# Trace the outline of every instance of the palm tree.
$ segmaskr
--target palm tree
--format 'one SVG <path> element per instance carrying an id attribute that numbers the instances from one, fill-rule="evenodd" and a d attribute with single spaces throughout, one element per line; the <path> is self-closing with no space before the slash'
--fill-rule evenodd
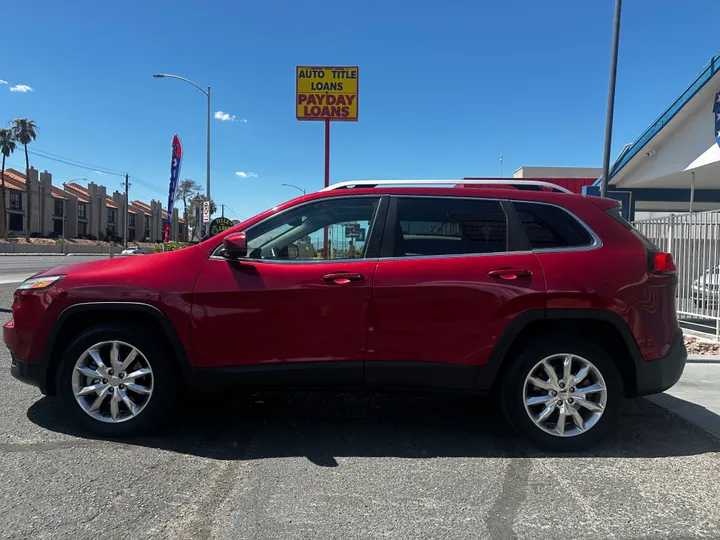
<path id="1" fill-rule="evenodd" d="M 4 174 L 6 158 L 12 154 L 16 148 L 16 143 L 12 129 L 0 129 L 0 152 L 2 155 L 2 168 L 0 171 L 0 178 L 1 182 L 0 191 L 0 233 L 5 239 L 8 236 L 6 210 L 6 188 Z"/>
<path id="2" fill-rule="evenodd" d="M 26 184 L 27 198 L 26 221 L 26 238 L 29 242 L 30 234 L 31 201 L 30 192 L 30 170 L 28 152 L 28 144 L 36 139 L 37 133 L 37 126 L 35 122 L 26 118 L 14 119 L 10 124 L 16 141 L 24 146 L 26 166 Z"/>
<path id="3" fill-rule="evenodd" d="M 187 211 L 188 200 L 194 195 L 194 193 L 200 190 L 200 186 L 193 179 L 183 179 L 178 185 L 176 199 L 176 201 L 183 201 L 183 218 L 185 222 L 185 230 L 187 234 L 189 222 Z"/>

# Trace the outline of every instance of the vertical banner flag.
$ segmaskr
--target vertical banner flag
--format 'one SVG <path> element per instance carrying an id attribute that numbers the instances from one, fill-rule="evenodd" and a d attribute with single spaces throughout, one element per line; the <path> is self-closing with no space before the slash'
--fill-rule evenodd
<path id="1" fill-rule="evenodd" d="M 714 128 L 714 133 L 717 144 L 720 146 L 720 92 L 718 92 L 715 97 L 713 108 L 713 112 L 715 117 Z"/>
<path id="2" fill-rule="evenodd" d="M 168 214 L 164 229 L 164 242 L 169 242 L 169 235 L 172 219 L 175 200 L 178 186 L 182 155 L 182 148 L 181 141 L 175 133 L 172 143 L 172 148 L 171 169 L 169 187 L 169 195 L 167 209 Z"/>

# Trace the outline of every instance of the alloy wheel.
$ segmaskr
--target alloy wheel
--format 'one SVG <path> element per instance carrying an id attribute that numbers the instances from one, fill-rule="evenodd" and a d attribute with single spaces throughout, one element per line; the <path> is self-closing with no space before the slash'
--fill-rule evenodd
<path id="1" fill-rule="evenodd" d="M 141 351 L 132 345 L 121 341 L 105 341 L 93 345 L 82 354 L 75 364 L 72 376 L 72 388 L 75 399 L 84 412 L 98 421 L 109 423 L 120 423 L 134 418 L 143 411 L 152 396 L 154 384 L 154 378 L 151 366 Z"/>
<path id="2" fill-rule="evenodd" d="M 599 421 L 605 409 L 607 401 L 607 389 L 605 381 L 600 372 L 589 360 L 574 354 L 565 353 L 550 356 L 539 361 L 530 371 L 525 380 L 523 391 L 523 399 L 526 412 L 536 426 L 549 434 L 560 437 L 572 437 L 587 432 Z"/>

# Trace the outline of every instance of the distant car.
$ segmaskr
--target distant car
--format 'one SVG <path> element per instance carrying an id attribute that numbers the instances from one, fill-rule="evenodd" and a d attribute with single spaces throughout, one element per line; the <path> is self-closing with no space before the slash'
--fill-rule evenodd
<path id="1" fill-rule="evenodd" d="M 146 248 L 140 247 L 129 247 L 121 252 L 121 255 L 139 255 L 146 254 L 150 253 L 150 250 Z"/>
<path id="2" fill-rule="evenodd" d="M 121 257 L 71 265 L 40 272 L 20 285 L 13 298 L 13 319 L 4 326 L 4 340 L 12 355 L 11 375 L 58 397 L 70 419 L 101 437 L 120 437 L 160 425 L 175 399 L 185 399 L 187 390 L 223 391 L 226 387 L 443 391 L 486 392 L 498 400 L 509 423 L 535 444 L 553 451 L 572 451 L 595 446 L 617 421 L 624 397 L 659 393 L 677 383 L 688 356 L 676 315 L 677 270 L 670 253 L 663 253 L 621 217 L 617 200 L 523 189 L 538 184 L 513 179 L 511 184 L 490 190 L 407 187 L 403 182 L 343 183 L 276 207 L 196 245 L 135 261 Z M 344 248 L 349 222 L 368 231 L 352 258 Z"/>

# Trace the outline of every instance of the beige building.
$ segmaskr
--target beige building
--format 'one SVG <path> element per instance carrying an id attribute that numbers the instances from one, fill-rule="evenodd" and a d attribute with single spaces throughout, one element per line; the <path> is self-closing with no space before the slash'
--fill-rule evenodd
<path id="1" fill-rule="evenodd" d="M 30 168 L 29 189 L 28 195 L 26 175 L 12 168 L 5 170 L 7 228 L 11 236 L 24 236 L 29 211 L 31 236 L 59 238 L 63 236 L 63 215 L 65 222 L 65 238 L 124 239 L 126 217 L 128 222 L 128 241 L 143 240 L 154 242 L 162 241 L 164 224 L 168 214 L 160 202 L 154 200 L 148 205 L 140 201 L 133 201 L 127 206 L 124 193 L 114 192 L 110 198 L 104 186 L 91 182 L 84 187 L 76 182 L 63 183 L 62 188 L 53 186 L 51 173 L 45 171 L 40 173 L 34 168 Z M 174 208 L 169 240 L 176 241 L 184 239 L 185 223 Z"/>

